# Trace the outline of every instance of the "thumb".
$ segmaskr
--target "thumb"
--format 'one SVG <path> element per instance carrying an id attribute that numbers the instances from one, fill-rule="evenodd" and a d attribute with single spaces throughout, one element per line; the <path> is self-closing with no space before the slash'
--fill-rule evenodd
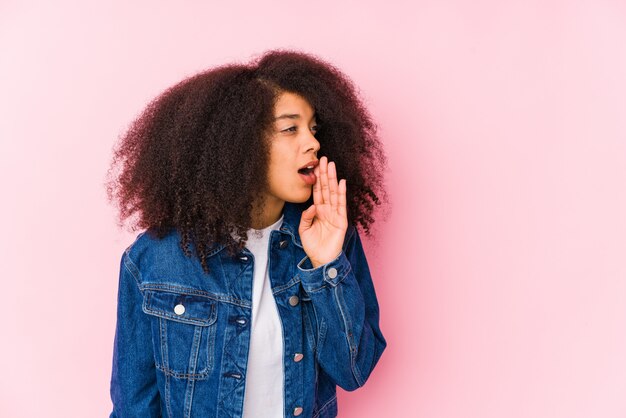
<path id="1" fill-rule="evenodd" d="M 302 212 L 302 214 L 300 224 L 300 228 L 301 230 L 305 230 L 311 227 L 312 224 L 315 216 L 316 210 L 316 208 L 314 204 L 313 204 L 306 210 Z"/>

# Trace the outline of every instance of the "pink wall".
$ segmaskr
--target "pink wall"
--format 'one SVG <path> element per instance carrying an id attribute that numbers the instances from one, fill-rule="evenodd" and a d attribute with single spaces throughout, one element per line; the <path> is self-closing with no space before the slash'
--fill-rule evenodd
<path id="1" fill-rule="evenodd" d="M 0 350 L 0 417 L 103 417 L 110 411 L 109 387 L 119 256 L 135 235 L 118 229 L 102 185 L 115 139 L 152 96 L 181 78 L 209 66 L 247 58 L 272 47 L 293 47 L 318 54 L 341 67 L 360 87 L 380 126 L 390 161 L 389 185 L 394 207 L 389 221 L 381 226 L 378 246 L 366 241 L 381 306 L 381 326 L 390 345 L 365 388 L 340 395 L 340 417 L 415 416 L 433 418 L 568 417 L 625 417 L 626 409 L 626 7 L 622 1 L 361 1 L 269 2 L 57 1 L 22 2 L 4 0 L 0 6 L 0 179 L 4 197 L 0 206 L 3 317 Z"/>

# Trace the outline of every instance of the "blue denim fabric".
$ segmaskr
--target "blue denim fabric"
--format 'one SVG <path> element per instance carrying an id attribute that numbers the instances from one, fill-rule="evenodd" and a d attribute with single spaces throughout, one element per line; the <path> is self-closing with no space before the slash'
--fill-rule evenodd
<path id="1" fill-rule="evenodd" d="M 236 258 L 230 257 L 222 245 L 215 244 L 207 259 L 211 272 L 206 275 L 196 257 L 187 258 L 179 247 L 180 235 L 174 231 L 160 241 L 143 231 L 125 251 L 121 258 L 116 326 L 110 392 L 113 403 L 112 417 L 240 417 L 242 413 L 249 343 L 254 257 L 246 248 Z M 350 391 L 364 385 L 387 345 L 379 327 L 379 309 L 370 273 L 358 231 L 351 225 L 347 230 L 342 250 L 336 259 L 314 269 L 303 249 L 297 230 L 304 205 L 285 203 L 283 225 L 270 234 L 269 275 L 283 328 L 284 348 L 284 417 L 337 417 L 336 385 Z M 294 357 L 297 352 L 304 355 L 298 362 Z"/>

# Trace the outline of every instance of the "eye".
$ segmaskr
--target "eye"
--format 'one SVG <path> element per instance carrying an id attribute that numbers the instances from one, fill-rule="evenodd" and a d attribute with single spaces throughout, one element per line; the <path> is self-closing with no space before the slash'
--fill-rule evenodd
<path id="1" fill-rule="evenodd" d="M 314 130 L 314 131 L 316 135 L 319 131 L 321 127 L 322 126 L 318 124 L 316 125 L 315 125 L 310 129 Z"/>
<path id="2" fill-rule="evenodd" d="M 297 129 L 297 127 L 295 126 L 293 126 L 283 130 L 282 132 L 295 132 Z"/>

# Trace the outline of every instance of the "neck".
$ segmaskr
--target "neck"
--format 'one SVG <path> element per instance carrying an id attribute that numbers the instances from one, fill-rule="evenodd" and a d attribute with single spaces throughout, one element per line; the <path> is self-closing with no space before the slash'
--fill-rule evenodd
<path id="1" fill-rule="evenodd" d="M 252 228 L 258 230 L 263 229 L 277 222 L 281 217 L 284 205 L 284 201 L 276 201 L 268 202 L 266 201 L 263 207 L 264 207 L 263 212 L 260 218 L 253 218 L 252 223 Z"/>

